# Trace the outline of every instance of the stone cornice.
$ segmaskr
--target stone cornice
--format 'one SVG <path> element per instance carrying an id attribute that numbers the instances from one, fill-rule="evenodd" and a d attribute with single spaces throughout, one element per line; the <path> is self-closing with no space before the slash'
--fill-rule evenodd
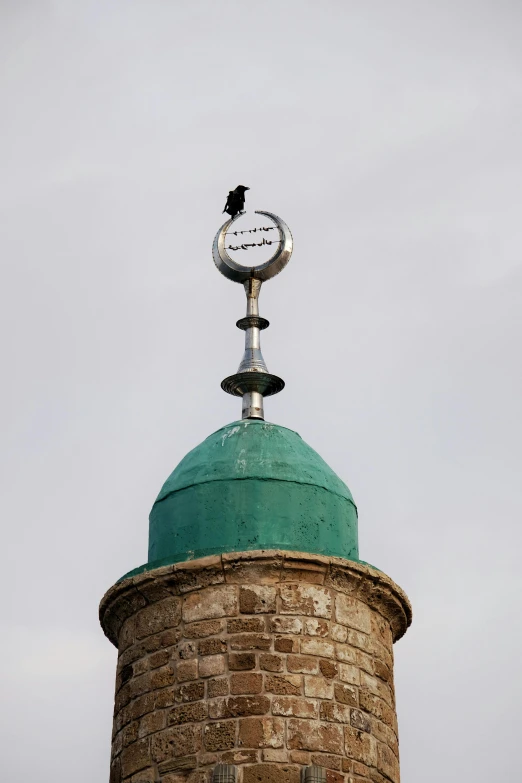
<path id="1" fill-rule="evenodd" d="M 105 634 L 116 647 L 119 633 L 124 622 L 141 608 L 172 596 L 180 596 L 212 585 L 225 584 L 272 584 L 288 582 L 305 582 L 325 586 L 357 598 L 381 614 L 390 624 L 394 642 L 402 637 L 411 623 L 412 617 L 411 605 L 404 591 L 384 573 L 368 565 L 335 557 L 328 557 L 307 553 L 277 550 L 255 550 L 255 551 L 227 553 L 161 567 L 120 581 L 108 590 L 100 604 L 100 621 Z"/>

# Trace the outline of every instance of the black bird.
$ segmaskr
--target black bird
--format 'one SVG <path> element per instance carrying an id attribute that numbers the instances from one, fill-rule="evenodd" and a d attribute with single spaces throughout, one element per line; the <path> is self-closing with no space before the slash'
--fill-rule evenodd
<path id="1" fill-rule="evenodd" d="M 234 190 L 229 192 L 226 204 L 223 212 L 227 213 L 232 217 L 234 217 L 243 211 L 245 200 L 245 191 L 249 190 L 250 188 L 240 185 Z"/>

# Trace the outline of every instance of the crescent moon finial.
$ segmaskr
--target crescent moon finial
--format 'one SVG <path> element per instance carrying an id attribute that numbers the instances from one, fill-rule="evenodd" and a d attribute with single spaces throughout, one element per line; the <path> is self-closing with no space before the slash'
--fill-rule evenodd
<path id="1" fill-rule="evenodd" d="M 260 339 L 260 331 L 268 327 L 270 322 L 259 316 L 259 295 L 262 283 L 277 275 L 287 264 L 293 252 L 293 239 L 290 230 L 284 221 L 273 213 L 256 209 L 256 214 L 264 215 L 274 223 L 279 233 L 279 239 L 276 251 L 266 262 L 250 267 L 239 264 L 227 253 L 226 236 L 234 222 L 245 213 L 241 213 L 226 221 L 216 234 L 213 245 L 213 260 L 219 271 L 230 280 L 244 284 L 247 300 L 247 312 L 245 317 L 236 322 L 237 327 L 245 331 L 245 351 L 237 373 L 224 379 L 221 384 L 222 389 L 228 393 L 243 398 L 242 419 L 264 419 L 264 411 L 263 398 L 280 392 L 285 386 L 283 379 L 269 373 L 261 352 Z"/>

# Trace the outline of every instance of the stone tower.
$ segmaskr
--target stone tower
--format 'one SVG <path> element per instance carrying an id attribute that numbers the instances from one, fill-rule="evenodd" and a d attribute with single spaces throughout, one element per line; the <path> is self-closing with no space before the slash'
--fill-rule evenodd
<path id="1" fill-rule="evenodd" d="M 216 431 L 182 460 L 163 486 L 150 514 L 148 562 L 119 580 L 104 596 L 99 610 L 103 631 L 119 651 L 117 671 L 110 783 L 326 783 L 399 783 L 398 736 L 393 681 L 393 643 L 403 635 L 411 622 L 411 607 L 405 594 L 387 575 L 358 559 L 357 511 L 347 486 L 295 432 L 266 422 L 256 414 Z M 243 405 L 249 416 L 255 408 Z"/>

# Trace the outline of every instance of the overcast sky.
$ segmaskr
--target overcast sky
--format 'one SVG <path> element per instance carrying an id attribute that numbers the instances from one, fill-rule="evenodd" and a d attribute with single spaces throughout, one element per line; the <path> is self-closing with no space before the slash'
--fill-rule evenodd
<path id="1" fill-rule="evenodd" d="M 0 0 L 0 216 L 2 384 L 1 517 L 4 558 L 0 662 L 3 675 L 0 718 L 1 776 L 12 783 L 97 783 L 108 779 L 116 652 L 98 627 L 97 602 L 119 576 L 147 560 L 148 512 L 162 484 L 184 454 L 216 429 L 240 417 L 241 402 L 220 391 L 220 380 L 238 369 L 243 337 L 233 324 L 244 314 L 244 291 L 216 273 L 210 251 L 227 191 L 240 183 L 250 187 L 246 207 L 279 213 L 292 229 L 296 250 L 285 272 L 262 287 L 261 314 L 272 322 L 262 339 L 268 369 L 286 379 L 286 391 L 266 402 L 266 419 L 297 430 L 349 485 L 359 509 L 361 557 L 383 569 L 407 591 L 414 606 L 414 624 L 395 650 L 403 783 L 480 783 L 519 779 L 522 679 L 521 567 L 522 87 L 522 5 L 516 0 L 377 1 L 333 0 L 207 0 Z"/>

